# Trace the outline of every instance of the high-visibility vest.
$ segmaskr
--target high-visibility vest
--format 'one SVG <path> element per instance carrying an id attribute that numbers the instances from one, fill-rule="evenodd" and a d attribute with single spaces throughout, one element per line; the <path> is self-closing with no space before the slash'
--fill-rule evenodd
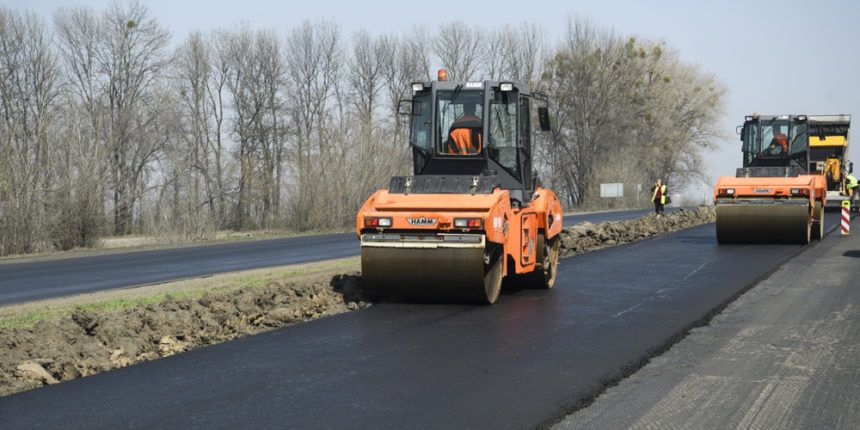
<path id="1" fill-rule="evenodd" d="M 666 205 L 666 194 L 667 188 L 665 184 L 660 186 L 661 194 L 660 204 Z M 656 201 L 657 191 L 658 191 L 658 187 L 654 187 L 654 190 L 651 201 L 654 202 Z"/>
<path id="2" fill-rule="evenodd" d="M 858 186 L 858 179 L 852 174 L 847 174 L 846 178 L 848 182 L 846 186 L 847 189 L 852 190 Z"/>
<path id="3" fill-rule="evenodd" d="M 449 145 L 448 152 L 450 154 L 455 154 L 468 155 L 480 153 L 482 147 L 481 136 L 479 132 L 474 133 L 476 141 L 474 145 L 473 143 L 472 134 L 473 136 L 473 130 L 468 128 L 458 128 L 451 131 L 450 136 L 453 145 Z"/>
<path id="4" fill-rule="evenodd" d="M 449 132 L 450 136 L 447 150 L 448 154 L 472 155 L 481 153 L 482 148 L 482 141 L 480 129 L 481 125 L 481 119 L 477 116 L 473 114 L 465 114 L 453 123 Z"/>

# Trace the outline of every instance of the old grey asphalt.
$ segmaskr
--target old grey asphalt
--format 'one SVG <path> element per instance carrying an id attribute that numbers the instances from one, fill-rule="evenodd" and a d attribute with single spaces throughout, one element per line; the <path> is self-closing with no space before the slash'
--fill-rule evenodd
<path id="1" fill-rule="evenodd" d="M 639 428 L 860 429 L 860 269 L 860 223 L 853 222 L 855 233 L 848 238 L 833 236 L 790 261 L 774 274 L 738 299 L 708 325 L 697 329 L 667 352 L 598 398 L 594 404 L 566 418 L 556 429 L 606 428 Z"/>

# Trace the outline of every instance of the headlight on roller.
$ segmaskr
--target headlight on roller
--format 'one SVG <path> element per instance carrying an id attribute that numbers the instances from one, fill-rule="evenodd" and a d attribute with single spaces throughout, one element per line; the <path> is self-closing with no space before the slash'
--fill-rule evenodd
<path id="1" fill-rule="evenodd" d="M 370 216 L 364 218 L 364 226 L 370 228 L 378 228 L 391 227 L 392 223 L 392 219 L 389 217 L 378 217 Z"/>
<path id="2" fill-rule="evenodd" d="M 454 224 L 455 228 L 470 229 L 480 229 L 482 226 L 482 218 L 454 218 Z"/>

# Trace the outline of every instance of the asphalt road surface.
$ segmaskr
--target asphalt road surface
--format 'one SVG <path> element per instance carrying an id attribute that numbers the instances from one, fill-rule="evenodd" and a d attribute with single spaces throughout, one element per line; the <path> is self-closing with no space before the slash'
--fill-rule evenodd
<path id="1" fill-rule="evenodd" d="M 570 416 L 557 426 L 556 430 L 590 428 L 644 428 L 845 429 L 860 429 L 860 369 L 857 361 L 860 356 L 860 235 L 855 233 L 850 236 L 833 238 L 803 253 L 733 303 L 707 326 L 698 328 L 668 351 L 616 386 L 609 389 L 592 404 Z M 860 223 L 855 222 L 853 228 L 860 228 Z"/>
<path id="2" fill-rule="evenodd" d="M 122 252 L 93 256 L 0 264 L 0 305 L 5 305 L 62 296 L 158 283 L 185 278 L 242 270 L 312 262 L 359 255 L 359 243 L 354 233 L 342 233 L 264 240 L 235 242 L 209 245 L 130 252 Z M 570 225 L 585 221 L 598 222 L 637 218 L 648 212 L 648 210 L 623 211 L 566 216 L 563 223 Z"/>
<path id="3" fill-rule="evenodd" d="M 651 239 L 568 258 L 561 263 L 555 290 L 507 291 L 495 306 L 472 306 L 386 304 L 286 328 L 0 399 L 0 415 L 5 428 L 345 428 L 527 428 L 554 423 L 596 396 L 611 382 L 626 376 L 777 267 L 803 248 L 795 245 L 716 245 L 713 223 Z"/>

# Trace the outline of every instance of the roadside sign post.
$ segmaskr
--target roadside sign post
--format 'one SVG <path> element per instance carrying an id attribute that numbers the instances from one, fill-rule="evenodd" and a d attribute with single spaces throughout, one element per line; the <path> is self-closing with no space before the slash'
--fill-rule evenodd
<path id="1" fill-rule="evenodd" d="M 851 201 L 846 199 L 847 200 L 842 200 L 841 223 L 841 235 L 846 236 L 850 234 L 850 215 Z"/>
<path id="2" fill-rule="evenodd" d="M 640 195 L 642 191 L 642 185 L 643 184 L 639 183 L 637 184 L 636 185 L 636 200 L 637 198 L 636 205 L 638 207 L 640 207 Z"/>

